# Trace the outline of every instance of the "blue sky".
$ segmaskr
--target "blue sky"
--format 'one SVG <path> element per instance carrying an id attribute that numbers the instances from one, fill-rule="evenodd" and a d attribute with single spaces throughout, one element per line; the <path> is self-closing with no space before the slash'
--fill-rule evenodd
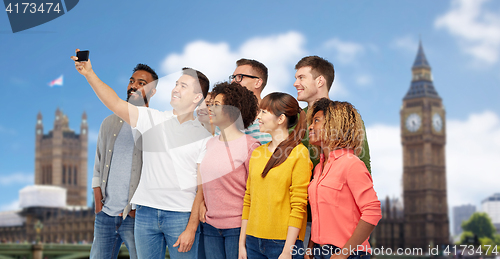
<path id="1" fill-rule="evenodd" d="M 205 71 L 213 83 L 227 78 L 233 71 L 235 61 L 242 57 L 258 59 L 269 67 L 269 84 L 265 92 L 284 91 L 296 96 L 293 86 L 294 64 L 305 55 L 321 55 L 335 64 L 336 78 L 330 95 L 333 99 L 350 101 L 358 108 L 367 126 L 375 185 L 379 198 L 400 196 L 401 189 L 402 157 L 399 130 L 399 110 L 410 83 L 411 70 L 420 37 L 433 72 L 434 84 L 446 107 L 448 144 L 447 151 L 448 199 L 450 206 L 468 203 L 479 205 L 482 199 L 498 190 L 498 167 L 493 163 L 500 158 L 500 72 L 500 2 L 488 0 L 474 1 L 380 1 L 373 1 L 220 1 L 140 1 L 80 1 L 74 9 L 59 18 L 37 27 L 13 35 L 6 12 L 0 12 L 0 74 L 3 92 L 7 94 L 0 117 L 0 133 L 4 138 L 1 145 L 0 176 L 0 210 L 15 209 L 19 189 L 33 183 L 35 126 L 37 112 L 42 111 L 45 134 L 52 128 L 56 108 L 60 107 L 70 120 L 70 127 L 78 132 L 83 110 L 88 114 L 89 133 L 89 205 L 91 196 L 90 181 L 97 134 L 101 122 L 110 113 L 100 102 L 82 76 L 77 73 L 71 60 L 75 48 L 88 49 L 94 69 L 100 78 L 112 87 L 124 98 L 132 68 L 138 63 L 150 64 L 162 77 L 176 72 L 183 66 L 189 66 Z M 160 109 L 167 107 L 171 88 L 160 88 L 151 105 Z M 64 74 L 64 87 L 51 89 L 46 83 Z"/>

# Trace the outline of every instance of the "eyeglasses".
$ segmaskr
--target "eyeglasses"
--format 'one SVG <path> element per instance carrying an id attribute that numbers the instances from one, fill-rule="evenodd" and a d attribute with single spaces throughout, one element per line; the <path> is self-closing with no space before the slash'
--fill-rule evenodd
<path id="1" fill-rule="evenodd" d="M 238 81 L 238 83 L 242 81 L 244 77 L 246 77 L 254 79 L 258 79 L 260 77 L 254 76 L 243 74 L 237 74 L 235 75 L 231 75 L 229 76 L 229 80 L 232 81 L 234 79 L 237 83 Z"/>

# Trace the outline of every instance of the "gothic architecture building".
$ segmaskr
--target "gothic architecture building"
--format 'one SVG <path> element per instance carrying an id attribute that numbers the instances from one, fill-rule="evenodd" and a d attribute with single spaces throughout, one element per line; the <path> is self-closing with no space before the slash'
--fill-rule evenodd
<path id="1" fill-rule="evenodd" d="M 14 243 L 19 242 L 34 242 L 38 238 L 44 243 L 82 243 L 91 242 L 93 238 L 94 222 L 94 208 L 87 208 L 87 149 L 88 133 L 87 116 L 83 112 L 79 135 L 69 128 L 69 121 L 67 117 L 61 110 L 57 109 L 53 129 L 45 135 L 43 130 L 42 115 L 38 114 L 35 132 L 36 136 L 35 149 L 35 185 L 26 187 L 20 191 L 20 210 L 0 213 L 0 242 Z M 54 197 L 55 192 L 58 196 Z"/>
<path id="2" fill-rule="evenodd" d="M 398 217 L 392 212 L 381 220 L 375 232 L 376 246 L 394 247 L 396 243 L 389 240 L 398 240 L 399 247 L 420 248 L 426 249 L 430 246 L 449 244 L 449 224 L 447 198 L 445 152 L 446 136 L 445 110 L 441 98 L 434 87 L 431 69 L 420 43 L 417 55 L 412 68 L 412 78 L 409 90 L 403 100 L 403 104 L 400 112 L 401 126 L 401 139 L 403 150 L 403 192 L 404 212 Z M 382 211 L 388 213 L 392 210 L 388 201 Z"/>
<path id="3" fill-rule="evenodd" d="M 67 205 L 82 206 L 87 206 L 87 165 L 88 135 L 87 115 L 83 112 L 80 128 L 80 134 L 75 134 L 75 132 L 69 129 L 69 121 L 66 115 L 61 112 L 58 107 L 56 113 L 53 130 L 47 134 L 43 134 L 42 114 L 40 112 L 37 117 L 35 151 L 35 185 L 50 185 L 62 187 L 67 189 Z"/>

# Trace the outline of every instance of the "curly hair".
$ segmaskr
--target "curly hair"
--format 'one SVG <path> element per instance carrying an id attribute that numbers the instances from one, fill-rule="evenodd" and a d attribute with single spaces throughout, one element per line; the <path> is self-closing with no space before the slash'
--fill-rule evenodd
<path id="1" fill-rule="evenodd" d="M 211 98 L 214 99 L 217 95 L 222 94 L 224 107 L 223 105 L 222 111 L 229 116 L 230 120 L 234 122 L 239 118 L 240 112 L 243 122 L 243 128 L 248 128 L 252 124 L 255 119 L 257 115 L 258 107 L 258 101 L 256 97 L 253 92 L 235 82 L 234 83 L 222 82 L 216 84 L 212 91 Z M 232 108 L 236 107 L 237 109 Z"/>
<path id="2" fill-rule="evenodd" d="M 311 124 L 314 116 L 317 112 L 322 111 L 324 115 L 325 121 L 321 135 L 322 143 L 330 148 L 330 150 L 342 148 L 352 149 L 357 156 L 361 153 L 365 134 L 362 121 L 361 116 L 354 106 L 348 102 L 344 102 L 332 101 L 327 98 L 322 98 L 315 102 L 308 114 L 307 121 L 309 125 Z"/>

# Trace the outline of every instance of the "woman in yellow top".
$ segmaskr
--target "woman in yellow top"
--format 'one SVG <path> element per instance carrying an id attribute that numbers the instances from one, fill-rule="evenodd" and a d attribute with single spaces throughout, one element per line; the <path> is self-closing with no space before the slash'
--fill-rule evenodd
<path id="1" fill-rule="evenodd" d="M 306 206 L 307 202 L 307 189 L 311 175 L 312 163 L 309 158 L 309 151 L 301 142 L 306 130 L 306 117 L 295 98 L 285 93 L 271 93 L 262 100 L 260 106 L 259 121 L 260 131 L 270 133 L 272 141 L 255 149 L 249 163 L 249 174 L 244 199 L 239 247 L 239 259 L 270 258 L 303 258 L 303 255 L 297 254 L 297 248 L 303 248 L 303 242 L 307 220 Z M 289 129 L 295 126 L 294 130 L 289 133 Z"/>

